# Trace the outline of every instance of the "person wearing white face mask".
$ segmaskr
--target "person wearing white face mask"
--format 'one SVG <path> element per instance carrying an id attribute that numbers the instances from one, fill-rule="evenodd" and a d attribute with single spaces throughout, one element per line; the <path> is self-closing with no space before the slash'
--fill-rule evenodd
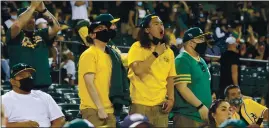
<path id="1" fill-rule="evenodd" d="M 11 27 L 17 18 L 17 9 L 15 8 L 11 8 L 10 13 L 10 19 L 6 20 L 5 23 L 6 27 L 9 28 Z"/>

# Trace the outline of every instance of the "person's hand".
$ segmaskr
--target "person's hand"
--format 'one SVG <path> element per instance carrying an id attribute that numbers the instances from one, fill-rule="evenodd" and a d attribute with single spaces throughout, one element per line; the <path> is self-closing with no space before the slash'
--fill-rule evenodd
<path id="1" fill-rule="evenodd" d="M 39 124 L 37 122 L 33 121 L 25 121 L 27 122 L 23 122 L 25 127 L 39 127 Z"/>
<path id="2" fill-rule="evenodd" d="M 165 113 L 169 113 L 172 109 L 174 104 L 174 101 L 172 100 L 167 100 L 165 103 L 166 108 L 164 110 Z"/>
<path id="3" fill-rule="evenodd" d="M 108 118 L 108 114 L 106 113 L 104 108 L 100 108 L 99 110 L 98 108 L 98 116 L 100 119 L 104 119 Z"/>
<path id="4" fill-rule="evenodd" d="M 251 25 L 250 24 L 247 31 L 250 33 L 253 33 L 253 29 Z"/>
<path id="5" fill-rule="evenodd" d="M 158 45 L 156 45 L 155 50 L 155 52 L 159 53 L 157 54 L 159 55 L 163 54 L 166 49 L 165 43 L 162 43 L 161 45 L 160 41 Z"/>
<path id="6" fill-rule="evenodd" d="M 198 111 L 200 115 L 202 120 L 207 121 L 208 121 L 208 111 L 209 111 L 207 107 L 204 105 L 203 106 L 203 107 L 198 110 Z"/>
<path id="7" fill-rule="evenodd" d="M 248 124 L 247 128 L 260 128 L 260 126 L 258 124 L 254 123 L 249 125 Z"/>
<path id="8" fill-rule="evenodd" d="M 30 8 L 34 8 L 34 9 L 38 8 L 38 7 L 42 1 L 31 1 L 31 3 Z"/>
<path id="9" fill-rule="evenodd" d="M 40 4 L 36 9 L 36 11 L 41 12 L 43 12 L 46 8 L 44 4 L 44 2 L 40 3 Z"/>

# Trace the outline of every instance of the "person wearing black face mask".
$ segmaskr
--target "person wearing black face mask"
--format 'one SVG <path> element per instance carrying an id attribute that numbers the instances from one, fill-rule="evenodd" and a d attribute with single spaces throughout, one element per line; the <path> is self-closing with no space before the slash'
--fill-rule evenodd
<path id="1" fill-rule="evenodd" d="M 226 87 L 224 91 L 225 98 L 230 104 L 233 110 L 232 119 L 242 120 L 245 124 L 249 125 L 256 124 L 260 126 L 262 126 L 262 122 L 264 121 L 268 121 L 268 108 L 254 101 L 250 98 L 244 98 L 247 96 L 243 96 L 241 93 L 240 87 L 235 85 L 230 85 Z"/>
<path id="2" fill-rule="evenodd" d="M 5 108 L 4 112 L 7 119 L 6 127 L 61 127 L 64 125 L 65 121 L 64 115 L 57 104 L 50 95 L 44 92 L 37 90 L 32 90 L 35 86 L 33 77 L 31 76 L 37 71 L 32 67 L 23 63 L 18 63 L 12 67 L 11 72 L 11 77 L 10 82 L 12 86 L 12 91 L 5 93 L 2 97 L 2 103 L 4 108 Z"/>
<path id="3" fill-rule="evenodd" d="M 154 14 L 151 14 L 144 17 L 141 22 L 138 37 L 138 41 L 133 43 L 128 53 L 128 65 L 129 69 L 128 76 L 130 80 L 131 95 L 133 103 L 131 107 L 130 114 L 137 113 L 141 113 L 148 117 L 150 123 L 157 127 L 168 127 L 168 114 L 171 110 L 173 106 L 174 100 L 174 90 L 173 77 L 176 75 L 175 70 L 174 59 L 174 55 L 173 51 L 169 47 L 168 43 L 168 39 L 166 42 L 164 35 L 165 35 L 163 23 L 158 16 Z"/>
<path id="4" fill-rule="evenodd" d="M 79 89 L 79 96 L 81 100 L 81 110 L 82 118 L 87 120 L 91 122 L 94 126 L 98 127 L 104 125 L 111 127 L 115 127 L 116 123 L 115 116 L 119 116 L 118 110 L 122 109 L 123 102 L 125 103 L 129 103 L 128 99 L 129 93 L 129 88 L 125 87 L 130 83 L 126 83 L 127 79 L 127 74 L 122 64 L 121 58 L 114 49 L 106 45 L 112 38 L 108 26 L 112 26 L 110 22 L 97 21 L 92 23 L 89 27 L 89 32 L 88 39 L 90 39 L 91 46 L 81 54 L 79 61 L 78 73 L 79 77 L 78 83 Z M 117 93 L 117 97 L 115 96 L 115 92 Z M 127 106 L 129 104 L 123 104 Z M 120 99 L 125 98 L 127 99 Z"/>
<path id="5" fill-rule="evenodd" d="M 185 51 L 181 53 L 176 57 L 175 62 L 177 76 L 174 78 L 175 90 L 175 103 L 172 112 L 175 113 L 174 122 L 175 127 L 199 127 L 208 120 L 208 109 L 212 102 L 210 84 L 211 76 L 207 65 L 201 55 L 204 55 L 206 49 L 206 45 L 205 41 L 204 36 L 208 34 L 203 32 L 200 28 L 196 27 L 187 30 L 184 34 L 183 40 L 184 46 Z"/>
<path id="6" fill-rule="evenodd" d="M 211 34 L 207 36 L 206 37 L 207 48 L 205 54 L 215 56 L 220 56 L 221 54 L 220 49 L 216 44 L 216 43 Z M 214 58 L 204 57 L 207 62 L 210 63 L 215 64 L 219 64 L 218 62 L 219 58 Z"/>
<path id="7" fill-rule="evenodd" d="M 115 18 L 110 14 L 100 14 L 95 18 L 94 22 L 101 22 L 105 23 L 107 28 L 108 28 L 108 35 L 110 36 L 110 40 L 108 41 L 107 45 L 112 47 L 114 49 L 120 54 L 121 54 L 121 51 L 117 48 L 115 44 L 112 40 L 113 39 L 116 37 L 117 31 L 117 27 L 116 23 L 121 19 L 119 18 Z M 82 20 L 78 22 L 76 26 L 76 29 L 81 39 L 88 48 L 92 43 L 88 36 L 89 34 L 88 25 L 89 27 L 89 22 L 86 20 Z M 83 51 L 86 50 L 85 48 Z M 87 39 L 88 37 L 88 41 Z"/>

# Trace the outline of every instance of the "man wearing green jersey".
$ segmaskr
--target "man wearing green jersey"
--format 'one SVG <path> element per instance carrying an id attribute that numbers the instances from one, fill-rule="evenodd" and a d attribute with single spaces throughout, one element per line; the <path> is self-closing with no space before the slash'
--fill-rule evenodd
<path id="1" fill-rule="evenodd" d="M 200 55 L 204 54 L 206 49 L 207 45 L 204 40 L 204 35 L 206 35 L 200 28 L 196 27 L 191 28 L 184 33 L 183 41 L 184 43 L 184 49 L 185 51 L 181 53 L 177 56 L 175 60 L 176 70 L 177 75 L 174 79 L 175 85 L 175 101 L 174 106 L 172 111 L 175 115 L 174 119 L 174 123 L 175 127 L 200 127 L 203 123 L 207 121 L 208 113 L 208 109 L 212 102 L 210 86 L 210 82 L 211 78 L 209 71 L 205 62 L 200 56 Z"/>
<path id="2" fill-rule="evenodd" d="M 32 1 L 28 8 L 23 8 L 18 10 L 18 19 L 14 23 L 8 30 L 6 36 L 7 40 L 8 52 L 10 60 L 10 67 L 12 67 L 18 63 L 25 63 L 34 67 L 37 70 L 33 76 L 35 79 L 34 84 L 35 82 L 35 89 L 46 89 L 51 83 L 51 79 L 49 69 L 48 52 L 48 48 L 51 44 L 50 43 L 60 29 L 60 26 L 57 20 L 46 8 L 42 1 Z M 49 28 L 41 29 L 36 29 L 35 23 L 35 19 L 37 14 L 39 14 L 46 19 L 48 19 L 52 22 Z"/>

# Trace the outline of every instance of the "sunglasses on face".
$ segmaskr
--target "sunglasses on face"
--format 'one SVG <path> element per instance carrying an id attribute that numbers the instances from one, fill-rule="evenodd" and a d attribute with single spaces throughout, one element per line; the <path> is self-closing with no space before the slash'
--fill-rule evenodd
<path id="1" fill-rule="evenodd" d="M 198 62 L 198 63 L 200 66 L 203 72 L 207 71 L 206 70 L 206 67 L 204 66 L 202 62 Z"/>

